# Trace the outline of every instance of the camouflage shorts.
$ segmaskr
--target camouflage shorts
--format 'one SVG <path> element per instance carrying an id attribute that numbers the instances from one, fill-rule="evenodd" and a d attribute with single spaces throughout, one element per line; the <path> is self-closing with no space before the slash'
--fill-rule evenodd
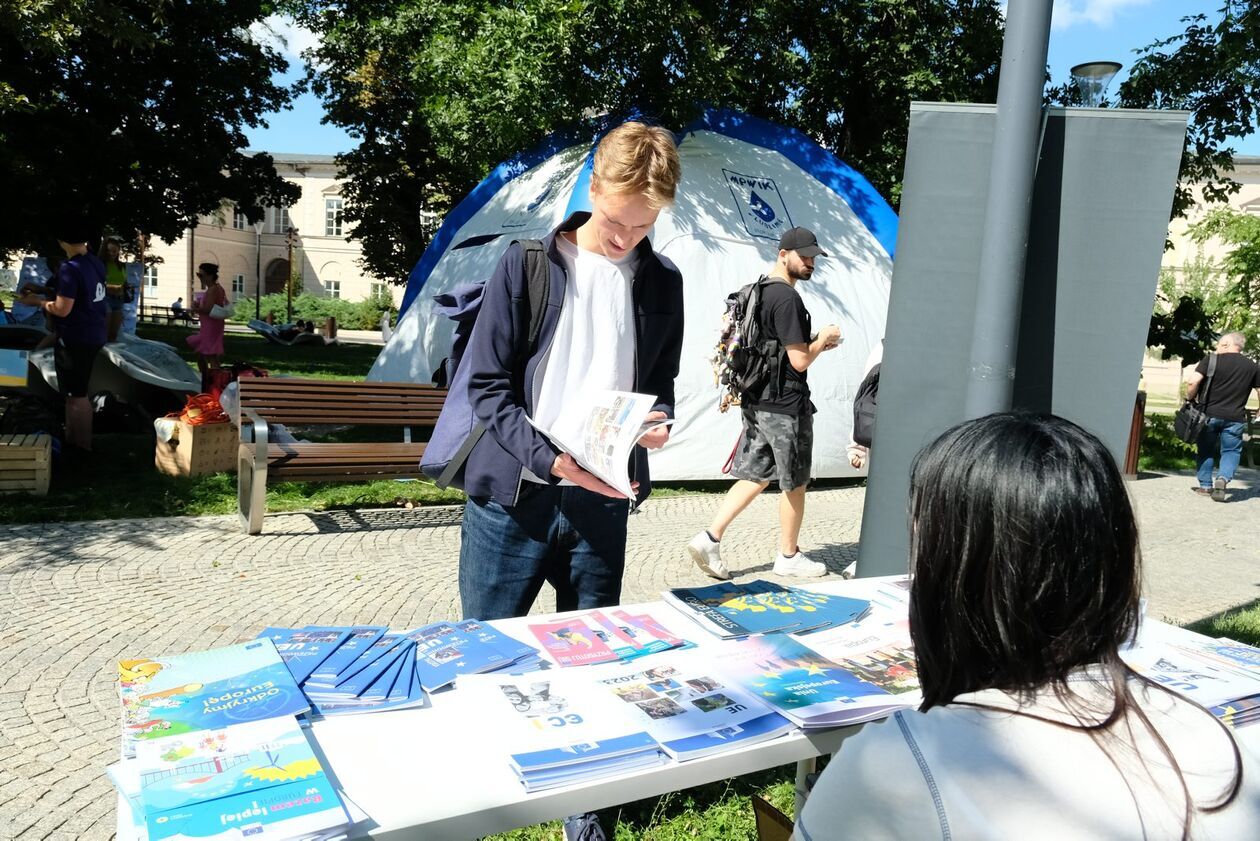
<path id="1" fill-rule="evenodd" d="M 808 485 L 811 471 L 813 436 L 812 414 L 798 416 L 748 409 L 743 409 L 743 434 L 738 444 L 731 475 L 739 479 L 761 482 L 777 480 L 782 490 L 791 490 Z"/>

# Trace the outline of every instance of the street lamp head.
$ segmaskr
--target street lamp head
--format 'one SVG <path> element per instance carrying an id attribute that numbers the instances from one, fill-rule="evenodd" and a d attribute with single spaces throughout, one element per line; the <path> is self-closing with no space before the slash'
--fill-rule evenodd
<path id="1" fill-rule="evenodd" d="M 1083 107 L 1098 107 L 1109 84 L 1122 67 L 1120 63 L 1112 61 L 1100 61 L 1077 64 L 1070 69 L 1070 73 L 1081 94 Z"/>

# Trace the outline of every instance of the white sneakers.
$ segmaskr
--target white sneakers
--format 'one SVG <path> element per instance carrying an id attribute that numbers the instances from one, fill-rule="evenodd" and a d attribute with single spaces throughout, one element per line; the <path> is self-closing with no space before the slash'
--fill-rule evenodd
<path id="1" fill-rule="evenodd" d="M 778 555 L 774 563 L 773 572 L 777 575 L 792 577 L 819 577 L 827 574 L 827 567 L 823 563 L 812 560 L 798 549 L 796 553 L 790 557 L 782 554 Z"/>
<path id="2" fill-rule="evenodd" d="M 732 576 L 722 560 L 720 553 L 720 543 L 711 539 L 707 531 L 700 531 L 687 545 L 687 551 L 699 569 L 711 577 L 720 580 L 729 580 Z M 820 577 L 827 574 L 827 565 L 812 560 L 799 550 L 792 556 L 777 555 L 773 568 L 774 574 L 789 577 Z M 852 577 L 854 565 L 851 564 L 842 575 L 846 577 Z"/>
<path id="3" fill-rule="evenodd" d="M 720 555 L 720 543 L 712 540 L 706 531 L 701 531 L 687 544 L 687 551 L 698 567 L 709 576 L 721 580 L 728 580 L 732 577 L 729 571 L 722 561 Z"/>

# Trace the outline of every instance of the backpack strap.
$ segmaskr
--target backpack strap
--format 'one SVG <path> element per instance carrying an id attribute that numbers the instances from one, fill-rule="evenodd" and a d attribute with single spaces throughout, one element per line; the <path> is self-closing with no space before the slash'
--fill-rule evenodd
<path id="1" fill-rule="evenodd" d="M 1217 364 L 1217 354 L 1211 353 L 1209 357 L 1209 362 L 1203 389 L 1200 394 L 1198 401 L 1205 413 L 1208 403 L 1208 395 L 1215 372 Z"/>
<path id="2" fill-rule="evenodd" d="M 536 344 L 549 299 L 550 285 L 550 273 L 549 264 L 541 240 L 518 240 L 522 248 L 525 271 L 528 283 L 527 305 L 529 309 L 529 328 L 523 358 L 527 358 Z M 477 420 L 462 444 L 450 460 L 436 481 L 438 487 L 444 489 L 449 487 L 486 430 L 484 424 Z"/>
<path id="3" fill-rule="evenodd" d="M 541 240 L 518 240 L 522 248 L 528 285 L 529 325 L 527 353 L 535 347 L 549 300 L 550 288 L 550 267 Z"/>

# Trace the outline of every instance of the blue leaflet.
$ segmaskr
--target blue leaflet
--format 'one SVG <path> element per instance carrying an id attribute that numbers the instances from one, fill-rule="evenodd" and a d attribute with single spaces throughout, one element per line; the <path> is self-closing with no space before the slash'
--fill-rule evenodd
<path id="1" fill-rule="evenodd" d="M 314 686 L 335 686 L 337 677 L 344 669 L 352 664 L 366 649 L 370 647 L 388 632 L 388 628 L 368 626 L 337 629 L 350 633 L 349 638 L 312 672 L 307 683 Z"/>
<path id="2" fill-rule="evenodd" d="M 423 641 L 418 643 L 416 653 L 416 668 L 425 691 L 431 692 L 453 683 L 459 674 L 474 674 L 497 669 L 510 664 L 513 660 L 495 640 L 503 640 L 502 635 L 480 622 L 471 619 L 457 626 L 449 623 L 438 623 L 418 629 L 407 636 L 414 638 L 419 636 Z"/>
<path id="3" fill-rule="evenodd" d="M 296 682 L 301 684 L 340 646 L 351 636 L 347 629 L 313 626 L 300 629 L 267 627 L 256 638 L 270 638 Z"/>

